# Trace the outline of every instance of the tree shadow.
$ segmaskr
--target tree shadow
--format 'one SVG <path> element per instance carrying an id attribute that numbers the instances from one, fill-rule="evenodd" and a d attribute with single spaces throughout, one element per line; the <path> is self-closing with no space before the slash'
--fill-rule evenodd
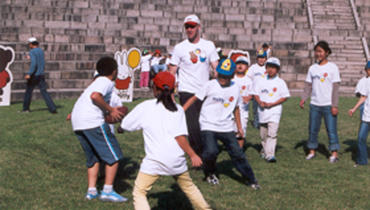
<path id="1" fill-rule="evenodd" d="M 260 152 L 262 149 L 263 148 L 261 143 L 252 144 L 247 142 L 247 143 L 244 144 L 244 148 L 243 149 L 245 153 L 247 151 L 249 147 L 251 147 L 257 151 L 259 155 L 260 153 Z M 277 154 L 279 149 L 285 148 L 284 147 L 278 144 L 277 144 L 275 149 L 275 153 Z"/>
<path id="2" fill-rule="evenodd" d="M 329 158 L 331 155 L 330 151 L 328 150 L 324 144 L 319 143 L 318 148 L 317 147 L 316 152 L 318 152 L 325 156 L 327 158 Z M 302 140 L 295 145 L 294 149 L 298 149 L 298 148 L 302 147 L 303 153 L 304 151 L 305 155 L 308 155 L 309 154 L 309 150 L 306 145 L 307 145 L 307 140 Z"/>
<path id="3" fill-rule="evenodd" d="M 150 209 L 155 210 L 186 210 L 193 209 L 192 205 L 187 197 L 177 184 L 172 184 L 170 188 L 172 189 L 172 191 L 153 193 L 148 192 L 148 198 L 153 198 L 157 199 L 157 206 Z"/>
<path id="4" fill-rule="evenodd" d="M 136 162 L 131 160 L 131 157 L 126 157 L 119 161 L 119 165 L 117 170 L 115 179 L 114 184 L 115 191 L 118 193 L 121 193 L 129 189 L 132 190 L 133 188 L 129 183 L 124 180 L 132 180 L 136 178 L 135 173 L 136 175 L 136 171 L 140 168 L 140 165 Z M 98 178 L 97 185 L 101 190 L 103 186 L 105 178 L 105 163 L 101 163 L 100 165 L 99 174 L 100 174 Z"/>

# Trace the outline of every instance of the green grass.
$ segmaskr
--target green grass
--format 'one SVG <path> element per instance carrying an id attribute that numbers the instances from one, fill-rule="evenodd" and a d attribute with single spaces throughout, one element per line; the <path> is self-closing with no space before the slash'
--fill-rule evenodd
<path id="1" fill-rule="evenodd" d="M 277 164 L 269 164 L 259 158 L 260 141 L 258 130 L 248 126 L 246 155 L 263 189 L 257 192 L 245 186 L 239 172 L 233 166 L 225 150 L 220 154 L 217 163 L 218 170 L 220 174 L 220 185 L 212 186 L 203 181 L 203 174 L 199 171 L 189 170 L 195 183 L 201 190 L 205 198 L 213 208 L 221 210 L 230 209 L 370 209 L 368 200 L 370 179 L 370 167 L 353 168 L 357 145 L 357 134 L 359 123 L 358 111 L 351 119 L 346 112 L 357 102 L 356 98 L 341 98 L 338 119 L 338 131 L 341 148 L 339 152 L 340 162 L 333 164 L 328 164 L 328 142 L 323 122 L 319 136 L 320 148 L 315 159 L 305 162 L 305 147 L 308 134 L 308 102 L 304 111 L 299 108 L 299 98 L 291 98 L 284 105 L 278 136 Z M 133 209 L 132 194 L 134 183 L 141 161 L 144 156 L 142 132 L 127 133 L 117 136 L 125 157 L 120 166 L 115 185 L 115 190 L 131 200 L 125 204 L 104 203 L 97 200 L 89 202 L 83 200 L 86 191 L 87 183 L 84 153 L 72 130 L 71 124 L 64 119 L 72 108 L 75 100 L 55 100 L 59 113 L 55 115 L 49 114 L 43 101 L 33 101 L 31 114 L 18 114 L 16 110 L 21 110 L 22 103 L 15 103 L 7 107 L 0 107 L 0 209 Z M 152 209 L 191 209 L 191 205 L 171 177 L 161 177 L 147 196 Z M 142 100 L 137 100 L 130 104 L 125 104 L 131 109 Z M 102 187 L 103 181 L 99 179 L 98 188 Z"/>

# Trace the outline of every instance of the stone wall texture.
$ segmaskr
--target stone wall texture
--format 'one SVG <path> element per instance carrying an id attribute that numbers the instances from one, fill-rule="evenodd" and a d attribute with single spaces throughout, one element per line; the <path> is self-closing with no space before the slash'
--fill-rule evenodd
<path id="1" fill-rule="evenodd" d="M 29 61 L 23 58 L 22 53 L 28 51 L 27 39 L 32 36 L 36 37 L 40 43 L 40 47 L 45 50 L 46 64 L 46 75 L 49 91 L 53 98 L 76 98 L 91 81 L 96 61 L 103 56 L 113 56 L 115 52 L 136 47 L 153 51 L 159 49 L 165 54 L 170 53 L 175 45 L 187 37 L 183 27 L 183 19 L 189 14 L 193 13 L 199 16 L 202 26 L 201 31 L 202 37 L 214 41 L 217 47 L 221 47 L 225 53 L 233 49 L 249 51 L 253 64 L 256 60 L 256 49 L 265 41 L 273 46 L 273 56 L 280 58 L 282 65 L 282 71 L 280 76 L 286 80 L 290 89 L 298 94 L 302 88 L 308 67 L 315 62 L 313 50 L 315 35 L 319 35 L 334 42 L 343 49 L 346 43 L 350 45 L 348 37 L 366 37 L 369 44 L 367 35 L 370 31 L 370 0 L 356 0 L 357 11 L 363 25 L 359 28 L 315 28 L 309 24 L 308 3 L 304 0 L 233 0 L 229 1 L 213 0 L 28 0 L 0 0 L 0 45 L 10 46 L 16 51 L 16 58 L 11 68 L 14 78 L 12 86 L 12 101 L 22 100 L 25 84 L 23 78 L 29 67 Z M 351 49 L 362 54 L 362 58 L 351 61 L 345 59 L 339 66 L 342 74 L 352 76 L 341 84 L 341 89 L 343 93 L 352 91 L 359 77 L 363 76 L 362 71 L 358 68 L 351 69 L 350 62 L 356 62 L 364 66 L 364 54 L 361 48 Z M 321 4 L 319 0 L 311 0 L 312 4 Z M 37 99 L 41 96 L 36 91 L 33 99 Z M 348 17 L 332 17 L 338 19 Z M 341 1 L 348 2 L 350 0 L 336 0 Z"/>

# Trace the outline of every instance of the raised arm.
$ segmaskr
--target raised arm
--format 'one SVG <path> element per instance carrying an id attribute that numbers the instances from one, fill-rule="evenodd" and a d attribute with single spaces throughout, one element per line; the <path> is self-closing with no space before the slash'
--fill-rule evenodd
<path id="1" fill-rule="evenodd" d="M 219 62 L 218 61 L 218 60 L 211 62 L 211 65 L 213 69 L 214 77 L 215 78 L 217 78 L 218 74 L 216 71 L 216 68 Z"/>

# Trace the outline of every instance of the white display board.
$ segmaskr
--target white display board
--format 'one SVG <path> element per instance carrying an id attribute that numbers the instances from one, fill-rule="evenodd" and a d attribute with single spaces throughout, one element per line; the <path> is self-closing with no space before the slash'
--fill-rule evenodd
<path id="1" fill-rule="evenodd" d="M 9 66 L 13 63 L 15 55 L 14 51 L 11 47 L 7 47 L 0 45 L 0 106 L 8 106 L 10 105 L 11 97 L 11 84 L 13 80 L 13 77 L 11 72 L 9 68 Z"/>

